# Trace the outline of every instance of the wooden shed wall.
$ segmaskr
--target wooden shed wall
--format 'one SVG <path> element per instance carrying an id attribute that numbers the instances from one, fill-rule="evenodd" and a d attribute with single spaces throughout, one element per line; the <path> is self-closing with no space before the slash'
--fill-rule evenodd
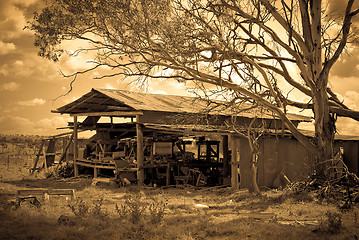
<path id="1" fill-rule="evenodd" d="M 178 124 L 189 125 L 193 124 L 204 125 L 217 125 L 226 126 L 225 121 L 231 122 L 233 120 L 235 121 L 236 125 L 243 127 L 249 126 L 252 120 L 251 118 L 243 117 L 235 117 L 233 118 L 229 116 L 203 115 L 187 113 L 177 113 L 154 111 L 143 111 L 143 116 L 141 116 L 141 122 L 145 123 L 164 124 Z M 269 128 L 275 129 L 276 128 L 280 130 L 282 128 L 282 124 L 280 120 L 268 119 L 263 120 L 261 119 L 257 119 L 253 126 L 254 127 L 258 126 L 259 127 L 263 125 L 263 121 L 265 121 L 265 125 Z M 296 125 L 298 125 L 297 121 L 292 122 Z"/>
<path id="2" fill-rule="evenodd" d="M 351 172 L 356 174 L 359 175 L 359 141 L 354 141 L 348 140 L 346 141 L 336 141 L 335 144 L 335 149 L 337 150 L 341 147 L 345 148 L 344 149 L 343 159 L 345 163 Z"/>
<path id="3" fill-rule="evenodd" d="M 257 165 L 258 169 L 258 185 L 261 186 L 272 187 L 276 177 L 283 169 L 290 180 L 298 180 L 305 179 L 311 171 L 310 167 L 314 159 L 302 145 L 296 140 L 288 137 L 278 138 L 268 136 L 261 139 L 259 143 L 260 147 L 260 151 Z M 244 138 L 241 138 L 240 143 L 240 186 L 245 188 L 250 187 L 250 153 L 248 141 Z"/>

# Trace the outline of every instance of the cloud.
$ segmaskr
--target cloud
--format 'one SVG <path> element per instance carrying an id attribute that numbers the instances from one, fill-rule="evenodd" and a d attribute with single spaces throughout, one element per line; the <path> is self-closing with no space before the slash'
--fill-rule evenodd
<path id="1" fill-rule="evenodd" d="M 24 26 L 26 25 L 28 20 L 32 17 L 32 13 L 39 9 L 43 6 L 44 2 L 37 0 L 7 0 L 5 1 L 0 1 L 0 31 L 1 33 L 0 38 L 3 40 L 7 40 L 11 39 L 25 35 L 30 34 L 29 31 L 23 31 Z"/>
<path id="2" fill-rule="evenodd" d="M 68 117 L 56 116 L 52 118 L 44 118 L 37 121 L 31 121 L 31 119 L 14 116 L 8 115 L 10 116 L 6 116 L 0 117 L 0 133 L 5 134 L 25 134 L 48 135 L 53 135 L 61 133 L 61 131 L 55 129 L 61 127 L 67 126 L 67 122 L 72 119 Z"/>
<path id="3" fill-rule="evenodd" d="M 359 132 L 358 123 L 357 121 L 349 118 L 339 117 L 336 123 L 336 126 L 339 134 L 359 136 Z"/>
<path id="4" fill-rule="evenodd" d="M 343 98 L 344 100 L 344 104 L 350 108 L 350 109 L 355 110 L 359 110 L 359 92 L 351 90 L 350 91 L 346 91 Z"/>
<path id="5" fill-rule="evenodd" d="M 20 86 L 21 85 L 15 82 L 8 82 L 10 83 L 5 83 L 0 86 L 0 89 L 6 91 L 15 91 L 19 89 Z"/>
<path id="6" fill-rule="evenodd" d="M 0 42 L 0 55 L 6 55 L 11 52 L 15 50 L 16 48 L 15 44 L 11 43 L 5 43 L 1 41 Z"/>
<path id="7" fill-rule="evenodd" d="M 44 105 L 46 102 L 46 100 L 39 98 L 34 98 L 33 100 L 23 101 L 19 101 L 18 104 L 22 106 L 33 106 Z"/>
<path id="8" fill-rule="evenodd" d="M 352 49 L 351 53 L 346 53 L 342 54 L 340 58 L 333 66 L 331 73 L 332 76 L 336 76 L 340 77 L 347 78 L 354 76 L 357 77 L 359 74 L 359 49 Z"/>
<path id="9" fill-rule="evenodd" d="M 17 134 L 15 133 L 22 134 L 31 134 L 32 123 L 31 123 L 30 119 L 13 116 L 8 116 L 4 117 L 0 117 L 0 132 L 4 134 Z"/>
<path id="10" fill-rule="evenodd" d="M 67 126 L 67 124 L 69 121 L 73 121 L 71 117 L 55 116 L 51 118 L 44 118 L 38 121 L 34 124 L 34 130 L 38 132 L 44 132 L 48 131 L 49 132 L 54 132 L 55 129 L 56 131 L 56 128 L 63 127 Z"/>
<path id="11" fill-rule="evenodd" d="M 106 89 L 117 89 L 110 84 L 110 83 L 106 83 L 104 87 Z"/>

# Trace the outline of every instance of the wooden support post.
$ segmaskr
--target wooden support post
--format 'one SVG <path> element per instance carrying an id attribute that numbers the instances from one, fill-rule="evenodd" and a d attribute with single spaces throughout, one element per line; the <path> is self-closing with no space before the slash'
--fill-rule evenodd
<path id="1" fill-rule="evenodd" d="M 229 159 L 228 142 L 228 135 L 223 135 L 222 138 L 222 142 L 223 160 L 223 177 L 227 177 L 229 174 Z"/>
<path id="2" fill-rule="evenodd" d="M 65 149 L 66 149 L 67 143 L 67 137 L 63 137 L 62 142 L 63 147 L 62 145 L 63 153 L 66 152 Z M 64 155 L 64 157 L 66 157 L 66 153 Z M 59 162 L 60 164 L 60 161 Z"/>
<path id="3" fill-rule="evenodd" d="M 47 165 L 46 159 L 47 155 L 46 153 L 46 149 L 47 148 L 43 147 L 43 151 L 42 154 L 44 158 L 43 163 L 43 167 L 45 168 L 49 167 Z"/>
<path id="4" fill-rule="evenodd" d="M 95 166 L 94 168 L 94 178 L 97 178 L 98 176 L 98 170 Z"/>
<path id="5" fill-rule="evenodd" d="M 74 116 L 74 127 L 73 131 L 74 139 L 74 146 L 73 151 L 74 149 L 74 157 L 73 161 L 74 167 L 74 176 L 77 177 L 78 177 L 79 173 L 78 172 L 78 167 L 76 163 L 77 162 L 78 154 L 78 127 L 77 116 Z"/>
<path id="6" fill-rule="evenodd" d="M 239 181 L 238 177 L 239 171 L 239 164 L 240 158 L 239 147 L 240 141 L 239 137 L 235 136 L 236 135 L 231 135 L 231 140 L 230 138 L 231 144 L 231 185 L 234 190 L 238 190 L 239 188 Z"/>
<path id="7" fill-rule="evenodd" d="M 137 174 L 137 178 L 138 184 L 139 186 L 143 186 L 144 182 L 144 171 L 143 167 L 144 157 L 143 136 L 143 131 L 142 126 L 140 122 L 140 115 L 136 115 L 136 124 L 137 144 L 137 169 L 138 167 Z"/>
<path id="8" fill-rule="evenodd" d="M 166 186 L 169 186 L 170 184 L 170 163 L 167 163 L 166 174 Z"/>

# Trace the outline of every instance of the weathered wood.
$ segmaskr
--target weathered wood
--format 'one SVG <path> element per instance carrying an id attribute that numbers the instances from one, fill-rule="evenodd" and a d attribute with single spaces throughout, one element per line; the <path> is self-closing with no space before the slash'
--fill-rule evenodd
<path id="1" fill-rule="evenodd" d="M 166 174 L 166 186 L 169 186 L 170 184 L 170 163 L 167 163 Z"/>
<path id="2" fill-rule="evenodd" d="M 57 139 L 55 138 L 53 138 L 49 140 L 48 145 L 46 151 L 45 159 L 47 168 L 48 167 L 50 166 L 54 163 L 56 152 L 56 143 Z"/>
<path id="3" fill-rule="evenodd" d="M 143 138 L 143 131 L 142 126 L 140 122 L 140 115 L 136 115 L 136 125 L 137 143 L 137 169 L 138 167 L 137 175 L 138 185 L 141 186 L 144 184 L 144 171 L 143 167 L 144 157 Z"/>
<path id="4" fill-rule="evenodd" d="M 68 142 L 64 148 L 62 155 L 61 155 L 57 166 L 56 169 L 57 170 L 60 164 L 67 155 L 68 157 L 67 152 L 68 154 L 68 150 L 74 137 L 74 132 L 73 132 Z M 65 144 L 65 140 L 64 138 L 64 142 Z"/>
<path id="5" fill-rule="evenodd" d="M 109 110 L 124 111 L 134 111 L 134 109 L 130 107 L 118 106 L 108 106 L 107 109 Z"/>
<path id="6" fill-rule="evenodd" d="M 238 136 L 232 135 L 231 136 L 230 140 L 231 144 L 231 185 L 234 190 L 238 190 L 239 188 L 239 178 L 238 180 L 239 168 L 240 159 L 239 148 L 240 142 Z"/>
<path id="7" fill-rule="evenodd" d="M 223 176 L 226 177 L 229 175 L 229 160 L 228 143 L 228 135 L 223 135 L 222 138 L 222 143 L 223 161 Z"/>
<path id="8" fill-rule="evenodd" d="M 44 145 L 44 139 L 41 143 L 40 148 L 39 146 L 39 150 L 36 156 L 36 161 L 35 159 L 34 165 L 32 169 L 31 174 L 33 174 L 36 168 L 40 155 L 42 151 L 42 149 Z"/>
<path id="9" fill-rule="evenodd" d="M 22 189 L 17 191 L 17 195 L 20 196 L 30 196 L 39 195 L 43 195 L 43 194 L 48 192 L 48 189 L 40 188 L 36 188 L 32 189 Z"/>
<path id="10" fill-rule="evenodd" d="M 78 171 L 78 167 L 76 163 L 78 156 L 78 127 L 77 116 L 74 116 L 74 127 L 73 131 L 74 139 L 74 149 L 73 147 L 74 155 L 73 163 L 74 167 L 74 176 L 77 177 L 79 175 Z"/>
<path id="11" fill-rule="evenodd" d="M 98 172 L 99 168 L 98 170 L 95 166 L 93 169 L 94 169 L 94 178 L 97 178 L 98 176 Z"/>
<path id="12" fill-rule="evenodd" d="M 132 117 L 139 115 L 143 115 L 143 112 L 141 111 L 127 111 L 129 112 L 123 111 L 114 111 L 110 112 L 96 112 L 78 113 L 74 113 L 69 115 L 74 117 L 77 116 L 114 116 L 123 117 L 134 116 Z"/>

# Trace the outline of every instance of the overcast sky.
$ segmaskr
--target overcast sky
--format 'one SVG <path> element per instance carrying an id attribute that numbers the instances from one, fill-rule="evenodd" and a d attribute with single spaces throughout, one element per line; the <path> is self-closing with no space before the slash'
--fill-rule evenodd
<path id="1" fill-rule="evenodd" d="M 58 72 L 60 70 L 68 74 L 86 67 L 86 60 L 80 57 L 75 59 L 66 57 L 55 63 L 37 56 L 38 51 L 33 45 L 34 38 L 29 30 L 23 30 L 26 23 L 32 16 L 33 12 L 40 9 L 41 5 L 38 0 L 0 0 L 0 121 L 0 133 L 13 134 L 37 134 L 44 135 L 60 133 L 55 128 L 66 126 L 70 117 L 52 113 L 51 111 L 78 98 L 93 88 L 112 88 L 136 90 L 134 86 L 130 86 L 125 82 L 121 81 L 121 77 L 111 79 L 93 80 L 96 72 L 78 77 L 74 85 L 74 89 L 68 96 L 60 98 L 53 103 L 53 99 L 65 93 L 69 88 L 70 79 L 63 78 Z M 333 69 L 330 80 L 334 90 L 344 98 L 347 105 L 355 110 L 359 110 L 359 48 L 343 56 Z M 173 94 L 184 94 L 186 90 L 180 89 L 171 82 L 157 82 L 150 83 L 149 91 Z M 339 119 L 338 126 L 340 133 L 359 135 L 359 123 L 346 119 Z M 335 9 L 340 7 L 344 1 L 340 0 L 330 6 Z"/>

